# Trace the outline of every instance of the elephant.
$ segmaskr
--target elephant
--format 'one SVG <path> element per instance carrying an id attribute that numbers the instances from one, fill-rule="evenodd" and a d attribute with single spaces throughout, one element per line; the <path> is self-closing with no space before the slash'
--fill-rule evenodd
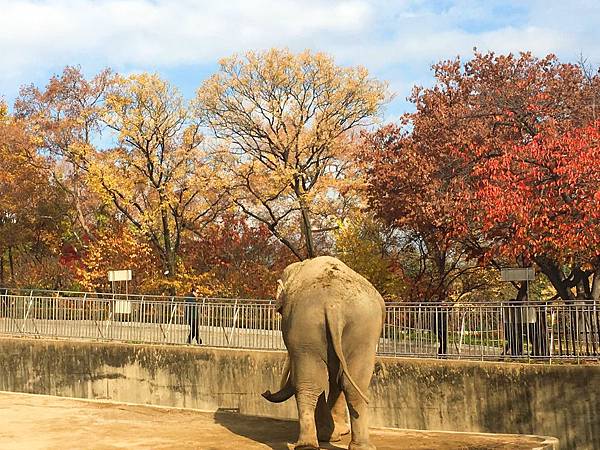
<path id="1" fill-rule="evenodd" d="M 326 255 L 292 264 L 285 268 L 279 283 L 276 299 L 276 307 L 282 318 L 282 332 L 288 355 L 281 388 L 277 393 L 266 392 L 261 395 L 271 402 L 282 402 L 295 395 L 298 412 L 300 431 L 295 449 L 319 449 L 318 441 L 338 441 L 341 436 L 351 431 L 349 450 L 374 450 L 375 446 L 369 443 L 368 398 L 366 394 L 374 369 L 376 348 L 380 338 L 385 317 L 385 305 L 382 297 L 369 282 L 338 259 Z M 347 424 L 347 410 L 350 416 L 350 431 Z"/>

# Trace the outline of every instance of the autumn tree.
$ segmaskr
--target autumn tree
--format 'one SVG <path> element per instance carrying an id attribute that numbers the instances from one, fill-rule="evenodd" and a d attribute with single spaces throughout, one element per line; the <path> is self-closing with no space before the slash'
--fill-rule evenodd
<path id="1" fill-rule="evenodd" d="M 434 148 L 425 147 L 421 149 L 410 134 L 397 125 L 389 125 L 366 137 L 361 158 L 368 182 L 369 202 L 379 218 L 393 228 L 398 235 L 395 256 L 407 289 L 403 296 L 405 300 L 420 301 L 445 301 L 450 297 L 454 286 L 461 279 L 480 269 L 469 261 L 469 252 L 462 239 L 468 228 L 466 221 L 468 204 L 463 200 L 465 186 L 461 179 L 447 172 L 450 161 L 440 152 Z"/>
<path id="2" fill-rule="evenodd" d="M 476 174 L 481 180 L 475 197 L 480 200 L 482 230 L 488 238 L 489 244 L 488 252 L 514 258 L 522 256 L 536 262 L 555 288 L 559 296 L 567 301 L 575 297 L 582 299 L 600 299 L 600 175 L 600 169 L 597 163 L 600 153 L 600 122 L 593 122 L 586 126 L 562 134 L 551 129 L 534 137 L 532 141 L 524 145 L 509 148 L 500 156 L 482 161 L 476 168 Z M 563 271 L 563 265 L 572 267 L 571 274 L 567 277 Z"/>
<path id="3" fill-rule="evenodd" d="M 130 289 L 145 292 L 152 292 L 152 285 L 151 280 L 160 278 L 157 274 L 156 256 L 145 237 L 136 233 L 128 223 L 120 223 L 116 220 L 110 219 L 95 231 L 96 238 L 88 244 L 85 252 L 79 262 L 75 267 L 78 282 L 83 289 L 93 291 L 99 289 L 106 292 L 111 291 L 107 276 L 109 270 L 128 268 L 132 270 L 134 276 L 129 285 Z"/>
<path id="4" fill-rule="evenodd" d="M 178 91 L 156 75 L 146 74 L 137 74 L 126 77 L 120 77 L 107 95 L 102 120 L 116 133 L 118 147 L 96 153 L 93 163 L 88 168 L 88 178 L 105 200 L 113 204 L 121 215 L 140 233 L 147 238 L 158 255 L 168 280 L 175 281 L 180 267 L 179 263 L 182 235 L 186 232 L 201 234 L 204 227 L 213 220 L 220 209 L 223 198 L 223 190 L 219 188 L 218 166 L 211 163 L 202 145 L 203 138 L 198 124 L 193 121 L 188 108 Z M 171 289 L 175 290 L 178 286 L 171 284 Z"/>
<path id="5" fill-rule="evenodd" d="M 5 105 L 0 102 L 0 159 L 2 166 L 0 173 L 0 285 L 6 285 L 8 280 L 14 285 L 35 285 L 49 287 L 60 287 L 67 277 L 65 273 L 58 268 L 58 261 L 64 236 L 69 228 L 67 219 L 69 208 L 62 193 L 40 168 L 43 164 L 43 159 L 38 156 L 31 157 L 35 152 L 35 142 L 22 121 L 9 114 Z"/>
<path id="6" fill-rule="evenodd" d="M 276 292 L 277 280 L 284 268 L 296 258 L 283 244 L 272 235 L 264 223 L 253 224 L 243 215 L 231 210 L 207 227 L 206 231 L 211 239 L 195 239 L 195 235 L 184 239 L 182 252 L 187 266 L 192 267 L 197 274 L 209 274 L 224 287 L 224 291 L 213 291 L 213 295 L 247 298 L 273 298 Z"/>
<path id="7" fill-rule="evenodd" d="M 392 226 L 386 225 L 376 219 L 368 212 L 359 215 L 355 213 L 352 218 L 344 221 L 334 233 L 335 239 L 334 254 L 350 267 L 365 277 L 373 284 L 386 300 L 398 300 L 402 298 L 407 299 L 406 292 L 407 286 L 404 282 L 396 256 L 398 246 L 396 230 Z"/>
<path id="8" fill-rule="evenodd" d="M 264 225 L 300 259 L 316 256 L 315 234 L 330 229 L 337 218 L 325 205 L 341 201 L 333 185 L 342 177 L 343 155 L 351 139 L 351 132 L 370 123 L 379 112 L 386 97 L 386 85 L 369 77 L 367 70 L 361 67 L 338 67 L 328 55 L 306 51 L 296 55 L 286 50 L 273 49 L 262 53 L 249 52 L 243 57 L 235 56 L 221 60 L 219 72 L 203 83 L 196 96 L 196 112 L 203 122 L 227 149 L 222 161 L 231 176 L 230 192 L 237 206 L 250 218 Z"/>
<path id="9" fill-rule="evenodd" d="M 415 88 L 412 98 L 417 111 L 405 116 L 401 124 L 381 131 L 372 138 L 365 160 L 375 156 L 374 163 L 367 165 L 372 184 L 371 197 L 376 208 L 392 220 L 397 220 L 416 230 L 427 227 L 423 236 L 431 233 L 433 245 L 445 249 L 450 242 L 454 256 L 464 254 L 467 259 L 478 258 L 481 263 L 529 265 L 535 261 L 553 283 L 559 295 L 570 298 L 564 287 L 587 262 L 564 254 L 540 252 L 531 235 L 525 247 L 519 246 L 508 252 L 498 252 L 498 243 L 515 244 L 513 238 L 518 231 L 509 220 L 503 222 L 504 227 L 490 226 L 489 221 L 498 216 L 489 212 L 511 201 L 518 203 L 522 200 L 508 184 L 495 184 L 496 195 L 487 197 L 481 189 L 489 178 L 501 171 L 517 169 L 512 180 L 519 179 L 523 163 L 528 164 L 532 172 L 536 164 L 545 164 L 544 158 L 527 158 L 519 152 L 530 153 L 534 140 L 564 134 L 590 123 L 596 115 L 594 104 L 599 91 L 598 77 L 588 78 L 580 66 L 560 63 L 553 55 L 539 59 L 528 53 L 514 55 L 476 54 L 464 65 L 459 59 L 442 62 L 433 66 L 436 82 L 433 88 Z M 527 194 L 527 189 L 545 189 L 538 179 L 520 194 Z M 520 285 L 519 298 L 524 298 L 526 286 Z M 561 274 L 564 267 L 572 267 L 572 274 Z M 533 219 L 537 211 L 529 210 L 525 212 Z M 495 201 L 506 194 L 505 201 L 501 204 Z M 435 259 L 440 252 L 429 253 Z M 506 158 L 515 163 L 508 164 Z"/>
<path id="10" fill-rule="evenodd" d="M 90 79 L 85 78 L 78 67 L 67 66 L 60 75 L 53 76 L 43 90 L 33 85 L 23 87 L 15 104 L 16 115 L 25 119 L 32 135 L 36 135 L 36 145 L 33 152 L 44 154 L 44 166 L 57 185 L 63 189 L 70 199 L 75 211 L 73 232 L 78 248 L 83 249 L 85 240 L 94 239 L 96 216 L 100 203 L 94 192 L 87 188 L 86 174 L 97 149 L 95 145 L 102 140 L 103 123 L 100 119 L 106 93 L 115 80 L 114 74 L 108 68 Z"/>

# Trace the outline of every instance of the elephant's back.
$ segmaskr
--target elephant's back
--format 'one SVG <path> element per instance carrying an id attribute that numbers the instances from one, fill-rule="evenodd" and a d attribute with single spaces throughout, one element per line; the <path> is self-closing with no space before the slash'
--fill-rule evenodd
<path id="1" fill-rule="evenodd" d="M 287 348 L 292 352 L 302 348 L 318 349 L 320 358 L 327 361 L 328 355 L 327 346 L 322 345 L 327 339 L 327 317 L 336 314 L 344 328 L 344 354 L 351 355 L 358 347 L 354 344 L 359 341 L 368 343 L 374 347 L 378 341 L 384 319 L 385 309 L 382 297 L 366 279 L 335 258 L 327 257 L 320 257 L 296 264 L 285 279 L 283 289 L 282 327 Z"/>
<path id="2" fill-rule="evenodd" d="M 324 304 L 339 301 L 364 304 L 372 308 L 377 304 L 383 309 L 384 305 L 382 297 L 369 281 L 353 270 L 341 261 L 333 257 L 323 256 L 302 262 L 300 266 L 296 266 L 292 275 L 285 281 L 285 289 L 288 296 L 294 298 L 294 302 L 310 304 Z"/>

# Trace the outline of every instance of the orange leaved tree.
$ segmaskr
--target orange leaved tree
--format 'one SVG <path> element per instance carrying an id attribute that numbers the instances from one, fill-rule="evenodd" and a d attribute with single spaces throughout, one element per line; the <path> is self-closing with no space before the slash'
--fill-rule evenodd
<path id="1" fill-rule="evenodd" d="M 369 178 L 371 202 L 382 216 L 411 232 L 416 232 L 437 272 L 442 287 L 448 279 L 445 268 L 468 267 L 468 262 L 474 259 L 497 266 L 505 264 L 538 265 L 552 283 L 558 295 L 566 299 L 571 298 L 575 281 L 597 272 L 597 256 L 582 250 L 590 248 L 581 234 L 578 248 L 560 239 L 552 250 L 539 227 L 539 221 L 551 219 L 553 227 L 565 208 L 564 201 L 545 196 L 551 189 L 547 177 L 553 171 L 539 167 L 550 164 L 567 164 L 577 173 L 577 153 L 595 155 L 594 131 L 600 88 L 600 77 L 589 75 L 581 65 L 561 64 L 552 54 L 539 60 L 528 53 L 517 55 L 476 54 L 464 64 L 458 59 L 433 65 L 436 83 L 432 88 L 415 88 L 412 98 L 417 110 L 405 116 L 400 126 L 389 126 L 371 137 L 363 158 Z M 590 222 L 572 209 L 572 232 Z M 581 172 L 593 180 L 595 167 L 584 164 L 582 160 Z M 587 186 L 588 192 L 578 191 L 587 198 L 593 198 L 593 187 Z M 524 298 L 526 291 L 524 285 L 519 285 L 519 298 Z M 540 214 L 541 208 L 550 208 L 554 212 Z M 569 176 L 561 176 L 561 185 L 569 181 Z M 513 204 L 512 212 L 501 211 Z M 528 217 L 516 219 L 517 212 Z M 535 205 L 533 193 L 540 199 Z M 562 196 L 563 189 L 553 191 Z"/>
<path id="2" fill-rule="evenodd" d="M 231 179 L 230 192 L 237 206 L 250 218 L 265 225 L 298 259 L 317 255 L 315 234 L 334 228 L 341 200 L 335 185 L 343 176 L 344 158 L 352 131 L 370 123 L 379 112 L 386 97 L 386 85 L 370 77 L 366 69 L 359 67 L 339 67 L 327 54 L 306 52 L 295 54 L 287 50 L 272 49 L 261 53 L 248 52 L 244 57 L 235 56 L 221 60 L 219 71 L 202 84 L 196 96 L 197 114 L 205 125 L 210 128 L 225 148 L 223 163 Z"/>

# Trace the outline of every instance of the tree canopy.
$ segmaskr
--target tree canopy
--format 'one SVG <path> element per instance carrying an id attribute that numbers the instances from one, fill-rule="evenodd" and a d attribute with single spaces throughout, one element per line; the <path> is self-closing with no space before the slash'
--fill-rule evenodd
<path id="1" fill-rule="evenodd" d="M 441 288 L 454 267 L 466 267 L 465 261 L 457 265 L 459 257 L 485 265 L 538 265 L 562 298 L 569 299 L 573 295 L 569 288 L 597 272 L 596 222 L 598 165 L 592 162 L 598 157 L 596 102 L 600 94 L 600 77 L 588 75 L 582 66 L 561 63 L 552 55 L 539 60 L 527 52 L 518 56 L 475 53 L 473 59 L 463 64 L 459 59 L 434 64 L 435 84 L 433 88 L 415 88 L 412 98 L 417 110 L 404 116 L 400 124 L 386 127 L 369 136 L 363 157 L 370 184 L 370 201 L 383 219 L 417 235 L 437 272 Z"/>
<path id="2" fill-rule="evenodd" d="M 371 123 L 378 114 L 386 98 L 386 85 L 370 77 L 366 69 L 359 67 L 338 67 L 328 55 L 306 51 L 296 55 L 287 50 L 273 49 L 262 53 L 249 52 L 243 57 L 235 56 L 221 60 L 219 72 L 204 82 L 197 93 L 196 106 L 199 117 L 213 132 L 216 137 L 223 140 L 229 155 L 227 167 L 233 182 L 231 193 L 234 202 L 245 214 L 262 223 L 299 258 L 317 256 L 314 235 L 316 209 L 323 209 L 323 203 L 335 203 L 332 184 L 341 176 L 342 162 L 349 143 L 351 131 Z M 294 235 L 299 228 L 303 240 L 302 245 Z M 318 223 L 319 229 L 331 224 Z M 330 215 L 335 216 L 335 210 L 331 207 Z"/>
<path id="3" fill-rule="evenodd" d="M 550 55 L 480 53 L 433 64 L 431 86 L 416 86 L 409 99 L 415 109 L 393 122 L 382 123 L 382 111 L 389 96 L 387 84 L 372 77 L 365 68 L 340 66 L 327 54 L 276 49 L 224 57 L 215 73 L 200 84 L 193 99 L 187 101 L 175 87 L 156 74 L 138 73 L 125 76 L 106 69 L 87 79 L 79 67 L 67 67 L 42 87 L 24 85 L 13 109 L 0 102 L 0 158 L 4 169 L 0 175 L 0 285 L 106 290 L 106 271 L 113 269 L 134 269 L 133 290 L 185 294 L 194 284 L 206 295 L 258 297 L 273 296 L 278 274 L 289 262 L 322 254 L 336 255 L 369 278 L 389 301 L 460 301 L 505 299 L 510 295 L 525 299 L 525 285 L 501 283 L 498 268 L 509 266 L 536 266 L 542 274 L 534 291 L 548 299 L 600 299 L 600 75 L 584 62 L 565 63 Z"/>

